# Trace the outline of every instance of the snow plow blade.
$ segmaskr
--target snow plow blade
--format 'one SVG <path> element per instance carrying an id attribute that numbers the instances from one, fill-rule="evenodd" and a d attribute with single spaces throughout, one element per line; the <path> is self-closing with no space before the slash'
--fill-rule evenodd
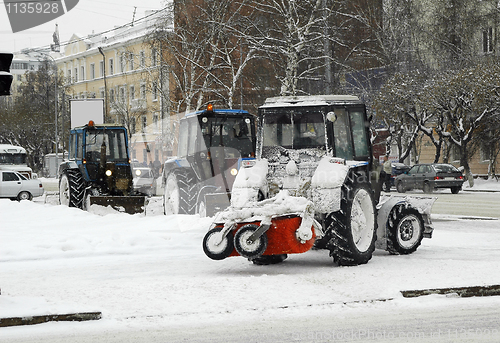
<path id="1" fill-rule="evenodd" d="M 98 205 L 106 207 L 109 206 L 120 212 L 125 212 L 129 214 L 143 213 L 145 210 L 145 206 L 146 196 L 90 196 L 90 205 Z"/>

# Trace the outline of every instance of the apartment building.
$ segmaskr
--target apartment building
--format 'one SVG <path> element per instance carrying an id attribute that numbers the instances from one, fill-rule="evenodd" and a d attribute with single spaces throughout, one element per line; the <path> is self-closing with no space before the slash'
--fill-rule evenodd
<path id="1" fill-rule="evenodd" d="M 165 99 L 169 99 L 169 77 L 161 78 L 159 52 L 148 43 L 148 34 L 153 30 L 157 16 L 152 12 L 147 12 L 144 20 L 99 35 L 84 37 L 75 33 L 64 48 L 61 57 L 55 60 L 60 73 L 64 75 L 65 83 L 70 91 L 69 97 L 74 99 L 93 98 L 103 98 L 105 106 L 105 122 L 125 125 L 129 129 L 131 158 L 145 165 L 162 163 L 170 154 L 171 142 L 166 141 L 163 137 L 169 126 L 169 115 Z"/>

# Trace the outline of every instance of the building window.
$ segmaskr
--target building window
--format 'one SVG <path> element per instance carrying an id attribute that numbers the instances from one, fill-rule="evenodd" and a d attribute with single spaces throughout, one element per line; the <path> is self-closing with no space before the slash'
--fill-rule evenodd
<path id="1" fill-rule="evenodd" d="M 95 79 L 95 64 L 93 63 L 91 64 L 90 65 L 90 78 L 91 80 Z"/>
<path id="2" fill-rule="evenodd" d="M 104 99 L 105 98 L 105 94 L 104 90 L 100 90 L 100 98 Z"/>
<path id="3" fill-rule="evenodd" d="M 125 103 L 126 102 L 125 99 L 125 87 L 120 87 L 120 101 L 121 103 Z"/>
<path id="4" fill-rule="evenodd" d="M 77 82 L 78 82 L 78 68 L 74 68 L 74 81 Z"/>
<path id="5" fill-rule="evenodd" d="M 67 78 L 70 83 L 72 82 L 72 78 L 71 71 L 72 70 L 68 69 L 67 74 Z"/>
<path id="6" fill-rule="evenodd" d="M 141 99 L 145 99 L 146 97 L 146 86 L 145 84 L 141 84 L 140 87 L 140 95 Z"/>
<path id="7" fill-rule="evenodd" d="M 99 64 L 99 76 L 102 77 L 104 76 L 104 61 L 100 61 Z"/>
<path id="8" fill-rule="evenodd" d="M 130 87 L 130 98 L 131 100 L 135 99 L 135 86 L 133 85 L 131 86 Z"/>
<path id="9" fill-rule="evenodd" d="M 153 125 L 155 129 L 158 129 L 158 114 L 156 113 L 154 114 L 153 115 Z"/>
<path id="10" fill-rule="evenodd" d="M 145 53 L 144 51 L 140 51 L 140 66 L 141 68 L 145 68 L 146 60 Z"/>
<path id="11" fill-rule="evenodd" d="M 125 64 L 125 60 L 123 55 L 121 55 L 120 58 L 120 71 L 121 73 L 125 72 L 125 68 L 126 68 Z"/>
<path id="12" fill-rule="evenodd" d="M 156 85 L 157 84 L 153 84 L 152 89 L 152 96 L 153 100 L 157 100 L 158 98 L 158 93 L 157 95 L 158 91 Z"/>
<path id="13" fill-rule="evenodd" d="M 81 66 L 80 70 L 81 74 L 81 80 L 84 81 L 85 79 L 85 70 L 84 66 Z"/>
<path id="14" fill-rule="evenodd" d="M 152 61 L 151 65 L 153 66 L 156 66 L 157 64 L 157 51 L 154 47 L 151 52 L 151 63 Z"/>
<path id="15" fill-rule="evenodd" d="M 134 55 L 133 53 L 129 53 L 129 64 L 130 70 L 134 70 Z"/>
<path id="16" fill-rule="evenodd" d="M 141 127 L 143 132 L 146 131 L 147 123 L 147 116 L 145 115 L 144 114 L 141 118 L 141 122 L 142 120 L 141 125 L 142 123 Z"/>
<path id="17" fill-rule="evenodd" d="M 113 75 L 114 73 L 114 61 L 113 59 L 109 59 L 109 75 Z"/>
<path id="18" fill-rule="evenodd" d="M 485 53 L 485 54 L 493 52 L 493 29 L 491 26 L 483 31 L 483 53 Z"/>
<path id="19" fill-rule="evenodd" d="M 113 103 L 115 102 L 115 91 L 116 90 L 112 89 L 110 91 L 110 102 Z"/>

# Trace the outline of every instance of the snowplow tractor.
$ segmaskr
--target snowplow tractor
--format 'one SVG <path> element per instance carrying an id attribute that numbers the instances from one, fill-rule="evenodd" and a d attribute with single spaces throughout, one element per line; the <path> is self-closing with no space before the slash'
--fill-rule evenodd
<path id="1" fill-rule="evenodd" d="M 125 127 L 104 124 L 96 125 L 91 122 L 87 125 L 72 129 L 70 133 L 70 141 L 68 159 L 59 165 L 59 196 L 60 204 L 83 209 L 89 209 L 91 205 L 110 206 L 117 210 L 131 214 L 144 212 L 146 196 L 134 191 L 132 174 L 128 152 L 127 134 Z"/>
<path id="2" fill-rule="evenodd" d="M 241 167 L 252 164 L 255 160 L 255 123 L 254 116 L 243 110 L 215 109 L 210 104 L 206 110 L 186 114 L 180 121 L 178 152 L 176 157 L 165 162 L 163 170 L 162 183 L 164 190 L 163 201 L 165 214 L 200 214 L 200 216 L 212 216 L 230 206 L 231 190 L 235 179 Z"/>
<path id="3" fill-rule="evenodd" d="M 365 106 L 357 97 L 341 95 L 325 95 L 321 96 L 269 98 L 259 109 L 259 127 L 255 162 L 241 169 L 237 175 L 232 188 L 231 206 L 216 215 L 202 245 L 208 257 L 219 260 L 232 256 L 243 256 L 257 264 L 269 264 L 283 261 L 288 254 L 303 253 L 313 246 L 319 249 L 328 249 L 336 265 L 353 266 L 368 263 L 376 248 L 383 249 L 392 254 L 410 254 L 416 250 L 424 237 L 431 238 L 433 228 L 430 219 L 430 210 L 435 199 L 427 197 L 385 197 L 381 199 L 376 173 L 372 168 L 372 149 Z"/>

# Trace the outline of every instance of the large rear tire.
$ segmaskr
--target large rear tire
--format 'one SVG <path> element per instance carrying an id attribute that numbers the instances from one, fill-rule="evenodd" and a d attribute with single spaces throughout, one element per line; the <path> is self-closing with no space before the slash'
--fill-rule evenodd
<path id="1" fill-rule="evenodd" d="M 190 191 L 193 183 L 193 176 L 189 173 L 182 171 L 174 171 L 169 174 L 165 183 L 163 199 L 164 211 L 164 215 L 181 214 L 192 214 L 193 210 L 193 196 Z"/>
<path id="2" fill-rule="evenodd" d="M 66 170 L 62 175 L 59 184 L 59 204 L 70 207 L 82 208 L 84 195 L 85 185 L 83 177 L 79 171 L 75 170 Z"/>
<path id="3" fill-rule="evenodd" d="M 330 225 L 326 231 L 331 231 L 332 237 L 328 246 L 330 250 L 330 255 L 338 265 L 349 266 L 364 264 L 370 260 L 375 249 L 376 233 L 376 217 L 375 202 L 370 187 L 366 184 L 356 184 L 348 182 L 342 188 L 341 210 L 335 212 L 330 215 Z"/>
<path id="4" fill-rule="evenodd" d="M 387 222 L 388 232 L 387 249 L 389 253 L 397 255 L 402 254 L 404 255 L 414 253 L 420 245 L 423 238 L 424 230 L 425 230 L 423 218 L 417 209 L 400 205 L 392 209 Z"/>

